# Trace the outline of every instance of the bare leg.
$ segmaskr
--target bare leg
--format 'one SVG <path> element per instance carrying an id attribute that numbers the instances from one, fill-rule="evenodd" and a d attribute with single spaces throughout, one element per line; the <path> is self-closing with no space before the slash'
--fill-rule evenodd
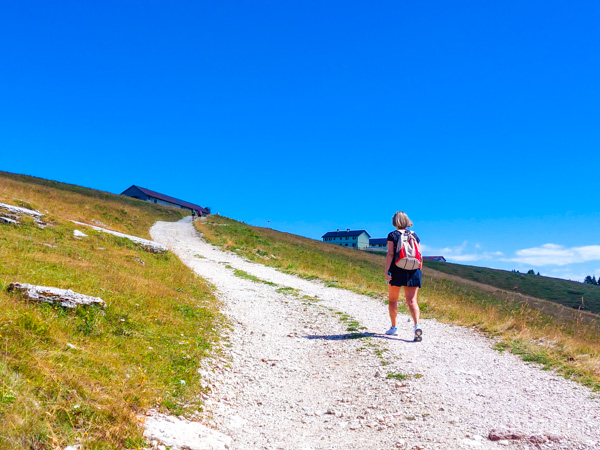
<path id="1" fill-rule="evenodd" d="M 407 306 L 409 310 L 415 325 L 419 324 L 420 311 L 417 300 L 418 287 L 404 287 Z"/>
<path id="2" fill-rule="evenodd" d="M 396 321 L 398 310 L 398 300 L 400 291 L 400 287 L 393 286 L 388 284 L 389 302 L 389 313 L 391 321 L 391 326 L 396 328 Z"/>

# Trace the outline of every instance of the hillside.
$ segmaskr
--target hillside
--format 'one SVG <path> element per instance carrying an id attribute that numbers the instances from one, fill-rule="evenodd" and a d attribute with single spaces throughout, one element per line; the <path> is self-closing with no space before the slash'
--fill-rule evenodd
<path id="1" fill-rule="evenodd" d="M 572 308 L 600 314 L 600 287 L 596 286 L 567 280 L 535 275 L 511 272 L 502 270 L 439 262 L 426 262 L 427 266 L 438 271 L 457 276 L 464 279 L 486 284 L 501 289 L 529 296 L 547 300 Z"/>
<path id="2" fill-rule="evenodd" d="M 424 285 L 420 292 L 420 305 L 424 317 L 433 317 L 446 322 L 475 327 L 498 339 L 497 350 L 509 350 L 527 360 L 539 362 L 548 368 L 555 368 L 567 376 L 595 386 L 600 386 L 600 345 L 596 338 L 600 325 L 599 316 L 563 307 L 543 299 L 531 299 L 487 285 L 479 286 L 475 283 L 453 277 L 433 269 L 429 262 L 423 270 Z M 320 279 L 328 286 L 340 287 L 381 299 L 386 299 L 387 290 L 383 275 L 384 256 L 349 249 L 261 227 L 253 227 L 225 217 L 211 216 L 204 222 L 197 221 L 196 226 L 210 243 L 235 252 L 248 259 L 306 279 Z"/>
<path id="3" fill-rule="evenodd" d="M 149 204 L 130 198 L 42 179 L 0 172 L 0 202 L 43 212 L 41 225 L 28 216 L 19 217 L 19 224 L 0 223 L 0 346 L 0 448 L 60 448 L 77 443 L 84 448 L 136 448 L 146 445 L 135 414 L 150 408 L 173 414 L 192 415 L 200 410 L 198 363 L 210 350 L 217 339 L 216 330 L 221 318 L 211 287 L 194 274 L 170 253 L 152 253 L 126 239 L 73 224 L 73 220 L 149 239 L 149 228 L 157 221 L 177 221 L 183 217 L 181 210 Z M 107 307 L 80 307 L 76 310 L 25 301 L 21 294 L 6 291 L 12 281 L 66 289 L 103 299 Z M 78 238 L 73 234 L 77 230 L 88 236 Z"/>

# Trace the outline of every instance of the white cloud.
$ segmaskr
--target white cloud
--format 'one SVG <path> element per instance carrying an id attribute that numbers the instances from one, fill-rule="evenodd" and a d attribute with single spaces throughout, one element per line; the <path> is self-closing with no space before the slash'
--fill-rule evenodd
<path id="1" fill-rule="evenodd" d="M 517 257 L 503 260 L 509 262 L 515 262 L 535 266 L 541 266 L 554 265 L 563 266 L 571 264 L 600 260 L 600 245 L 596 245 L 577 247 L 566 247 L 559 245 L 550 243 L 538 247 L 523 249 L 515 252 Z"/>
<path id="2" fill-rule="evenodd" d="M 594 275 L 600 280 L 600 270 L 594 261 L 600 261 L 600 245 L 594 245 L 574 247 L 568 247 L 550 243 L 537 247 L 522 249 L 515 252 L 512 258 L 500 251 L 483 251 L 482 246 L 477 244 L 470 244 L 466 241 L 460 245 L 441 248 L 435 248 L 427 246 L 422 246 L 424 255 L 443 255 L 450 263 L 483 265 L 505 270 L 511 270 L 511 266 L 515 263 L 519 264 L 519 270 L 525 266 L 525 270 L 535 267 L 546 276 L 572 280 L 582 282 L 587 275 Z"/>
<path id="3" fill-rule="evenodd" d="M 429 255 L 440 255 L 445 257 L 448 261 L 461 262 L 471 262 L 496 259 L 504 254 L 501 252 L 475 252 L 471 251 L 467 253 L 466 252 L 469 246 L 466 240 L 460 246 L 439 248 L 434 248 L 423 245 L 422 248 L 424 254 Z M 473 247 L 477 250 L 481 249 L 481 245 L 477 244 Z"/>
<path id="4" fill-rule="evenodd" d="M 446 256 L 446 259 L 451 259 L 452 261 L 463 262 L 468 262 L 479 261 L 485 259 L 490 259 L 484 254 L 464 254 L 456 255 L 458 254 L 452 255 L 448 254 L 448 256 Z"/>

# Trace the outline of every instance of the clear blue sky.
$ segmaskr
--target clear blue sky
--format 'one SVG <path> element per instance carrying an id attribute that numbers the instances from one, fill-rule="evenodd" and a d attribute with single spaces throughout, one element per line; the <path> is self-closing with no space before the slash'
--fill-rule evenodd
<path id="1" fill-rule="evenodd" d="M 38 176 L 118 193 L 135 184 L 205 206 L 233 218 L 318 239 L 324 232 L 338 228 L 366 229 L 373 237 L 383 237 L 391 230 L 390 219 L 395 210 L 407 211 L 429 254 L 442 254 L 454 262 L 525 271 L 532 269 L 546 275 L 581 280 L 586 275 L 600 276 L 599 197 L 597 188 L 600 139 L 600 1 L 552 1 L 486 2 L 478 1 L 302 1 L 159 2 L 147 1 L 59 2 L 26 1 L 4 3 L 0 21 L 1 58 L 0 83 L 0 170 Z"/>

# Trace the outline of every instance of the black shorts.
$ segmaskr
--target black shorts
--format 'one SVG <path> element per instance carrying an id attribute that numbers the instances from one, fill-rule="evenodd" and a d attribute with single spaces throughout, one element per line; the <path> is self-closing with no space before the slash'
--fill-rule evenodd
<path id="1" fill-rule="evenodd" d="M 417 287 L 421 288 L 422 280 L 422 276 L 421 269 L 412 270 L 408 270 L 402 269 L 393 265 L 390 269 L 391 274 L 392 278 L 389 285 L 400 287 L 398 286 Z"/>

